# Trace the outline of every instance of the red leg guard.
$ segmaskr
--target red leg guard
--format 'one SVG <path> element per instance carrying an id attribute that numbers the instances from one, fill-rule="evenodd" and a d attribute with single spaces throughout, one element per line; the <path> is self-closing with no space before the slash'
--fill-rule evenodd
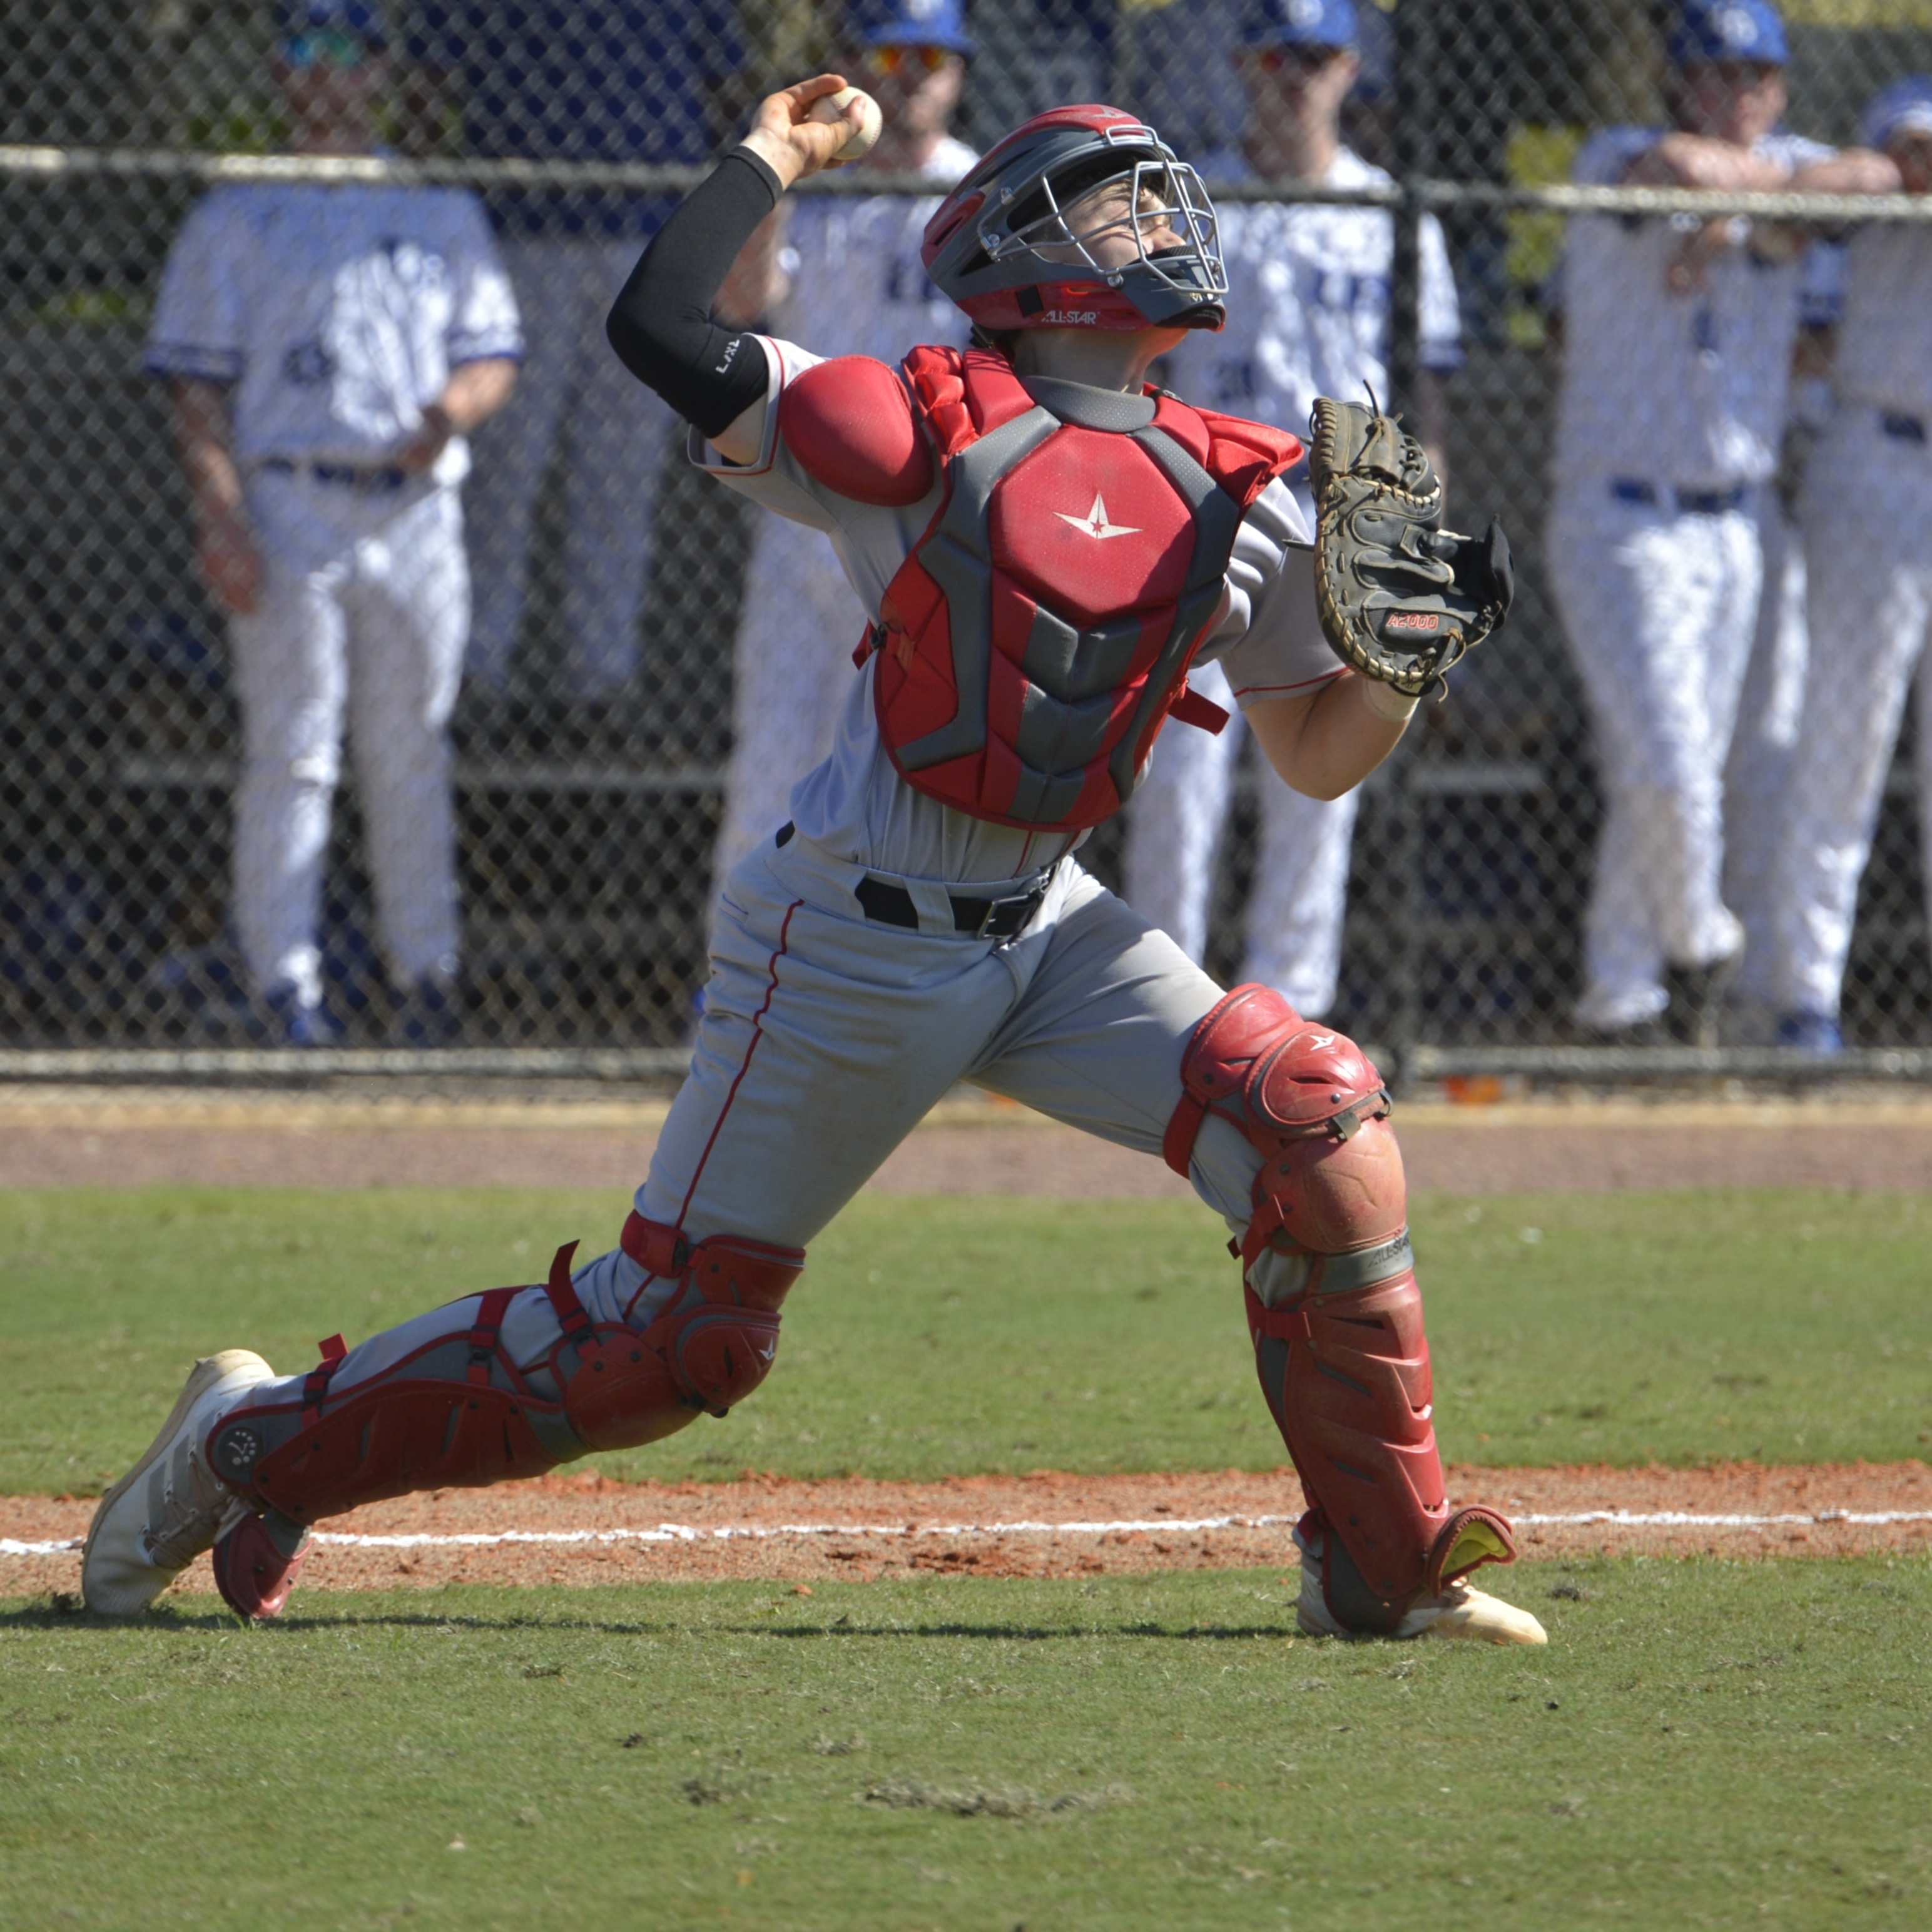
<path id="1" fill-rule="evenodd" d="M 539 1474 L 586 1451 L 634 1446 L 668 1436 L 705 1412 L 720 1416 L 763 1382 L 776 1350 L 779 1303 L 802 1268 L 804 1252 L 720 1236 L 693 1247 L 677 1232 L 631 1216 L 622 1246 L 651 1272 L 677 1281 L 669 1302 L 645 1329 L 593 1323 L 573 1289 L 568 1265 L 575 1244 L 558 1250 L 546 1288 L 563 1333 L 547 1361 L 525 1371 L 504 1358 L 497 1339 L 506 1309 L 522 1288 L 496 1288 L 483 1297 L 471 1328 L 452 1330 L 387 1371 L 332 1400 L 328 1384 L 342 1354 L 339 1340 L 325 1346 L 323 1364 L 308 1377 L 301 1403 L 233 1412 L 212 1430 L 207 1449 L 212 1468 L 254 1502 L 304 1524 L 368 1503 L 431 1487 L 474 1486 Z"/>
<path id="2" fill-rule="evenodd" d="M 682 1276 L 682 1287 L 656 1321 L 641 1333 L 620 1328 L 594 1331 L 580 1306 L 574 1318 L 564 1310 L 554 1279 L 550 1290 L 565 1323 L 566 1344 L 580 1337 L 586 1343 L 564 1394 L 565 1412 L 574 1432 L 591 1449 L 629 1448 L 662 1438 L 689 1424 L 700 1410 L 719 1417 L 760 1386 L 772 1364 L 778 1337 L 780 1304 L 803 1268 L 804 1251 L 721 1235 L 692 1247 L 677 1232 L 632 1214 L 626 1222 L 620 1245 L 653 1275 Z"/>
<path id="3" fill-rule="evenodd" d="M 1340 1580 L 1330 1606 L 1350 1628 L 1393 1628 L 1411 1602 L 1483 1562 L 1512 1558 L 1507 1524 L 1488 1512 L 1449 1514 L 1431 1418 L 1431 1372 L 1406 1221 L 1406 1189 L 1386 1093 L 1373 1066 L 1346 1036 L 1302 1020 L 1277 993 L 1254 985 L 1232 992 L 1200 1024 L 1183 1059 L 1184 1100 L 1169 1126 L 1166 1151 L 1170 1165 L 1184 1174 L 1202 1120 L 1212 1111 L 1238 1125 L 1264 1156 L 1253 1188 L 1253 1216 L 1240 1252 L 1250 1274 L 1264 1250 L 1309 1260 L 1306 1285 L 1292 1300 L 1270 1309 L 1250 1285 L 1246 1299 L 1262 1385 L 1309 1498 L 1348 1555 L 1324 1572 Z"/>
<path id="4" fill-rule="evenodd" d="M 535 1405 L 527 1384 L 502 1358 L 498 1344 L 502 1317 L 519 1288 L 499 1288 L 483 1295 L 472 1328 L 454 1330 L 386 1372 L 332 1400 L 328 1385 L 343 1352 L 339 1337 L 324 1346 L 324 1362 L 308 1377 L 300 1407 L 238 1410 L 223 1418 L 210 1435 L 208 1452 L 212 1468 L 255 1501 L 304 1524 L 368 1503 L 433 1487 L 472 1486 L 543 1473 L 563 1459 L 540 1439 L 528 1412 Z"/>

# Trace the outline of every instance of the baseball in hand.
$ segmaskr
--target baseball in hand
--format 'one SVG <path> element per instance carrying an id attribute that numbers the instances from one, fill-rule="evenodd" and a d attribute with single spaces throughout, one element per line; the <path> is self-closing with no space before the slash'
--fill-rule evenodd
<path id="1" fill-rule="evenodd" d="M 881 111 L 875 100 L 860 89 L 848 86 L 814 101 L 807 112 L 809 120 L 830 124 L 842 120 L 845 110 L 854 100 L 860 104 L 860 115 L 857 129 L 836 153 L 833 158 L 838 162 L 856 161 L 869 152 L 879 138 L 882 128 Z"/>

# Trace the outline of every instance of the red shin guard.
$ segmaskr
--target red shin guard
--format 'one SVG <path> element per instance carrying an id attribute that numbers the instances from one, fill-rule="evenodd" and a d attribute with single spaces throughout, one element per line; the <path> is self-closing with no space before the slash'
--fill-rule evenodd
<path id="1" fill-rule="evenodd" d="M 328 1384 L 343 1353 L 339 1338 L 324 1346 L 324 1362 L 308 1377 L 299 1402 L 232 1412 L 210 1433 L 210 1466 L 250 1500 L 304 1525 L 367 1503 L 432 1487 L 474 1486 L 539 1474 L 586 1451 L 638 1445 L 668 1436 L 703 1412 L 721 1416 L 761 1383 L 776 1354 L 780 1303 L 803 1267 L 803 1251 L 720 1236 L 698 1244 L 632 1214 L 622 1245 L 651 1273 L 676 1283 L 668 1301 L 646 1328 L 592 1322 L 573 1288 L 568 1266 L 574 1243 L 557 1252 L 546 1288 L 562 1333 L 544 1362 L 519 1367 L 501 1349 L 499 1330 L 518 1288 L 497 1288 L 482 1297 L 469 1328 L 455 1328 L 368 1380 L 332 1398 Z"/>
<path id="2" fill-rule="evenodd" d="M 1232 992 L 1200 1024 L 1183 1060 L 1184 1098 L 1168 1128 L 1168 1163 L 1184 1174 L 1202 1120 L 1212 1112 L 1236 1124 L 1264 1156 L 1253 1186 L 1253 1218 L 1238 1250 L 1250 1276 L 1264 1251 L 1307 1260 L 1307 1282 L 1292 1300 L 1269 1308 L 1250 1284 L 1246 1300 L 1262 1388 L 1309 1498 L 1347 1557 L 1325 1566 L 1332 1608 L 1349 1628 L 1392 1629 L 1410 1604 L 1483 1562 L 1513 1558 L 1507 1524 L 1487 1511 L 1449 1513 L 1432 1422 L 1430 1366 L 1406 1222 L 1406 1191 L 1399 1150 L 1387 1120 L 1389 1099 L 1373 1066 L 1346 1036 L 1302 1020 L 1277 993 L 1252 985 Z"/>
<path id="3" fill-rule="evenodd" d="M 498 1336 L 505 1310 L 520 1288 L 503 1287 L 483 1295 L 470 1328 L 454 1329 L 385 1372 L 332 1400 L 328 1383 L 344 1353 L 339 1337 L 324 1345 L 324 1362 L 307 1378 L 300 1405 L 237 1410 L 224 1418 L 209 1436 L 208 1458 L 216 1472 L 258 1502 L 306 1524 L 359 1505 L 430 1488 L 478 1486 L 543 1473 L 562 1459 L 539 1438 L 530 1412 L 536 1405 L 526 1382 L 502 1358 Z"/>

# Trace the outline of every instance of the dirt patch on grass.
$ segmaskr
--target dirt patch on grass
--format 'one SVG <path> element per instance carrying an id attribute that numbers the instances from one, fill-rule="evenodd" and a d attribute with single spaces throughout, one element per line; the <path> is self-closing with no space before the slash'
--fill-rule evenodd
<path id="1" fill-rule="evenodd" d="M 373 1507 L 330 1522 L 308 1563 L 305 1586 L 367 1589 L 464 1582 L 506 1583 L 762 1578 L 794 1586 L 909 1572 L 1040 1576 L 1294 1564 L 1290 1532 L 1303 1502 L 1292 1472 L 1080 1476 L 1051 1473 L 906 1485 L 861 1480 L 814 1482 L 760 1477 L 723 1484 L 624 1484 L 585 1472 L 478 1492 L 439 1491 Z M 1700 1469 L 1451 1468 L 1451 1497 L 1502 1507 L 1516 1518 L 1526 1555 L 1624 1554 L 1841 1556 L 1876 1550 L 1932 1550 L 1932 1466 L 1912 1462 L 1770 1467 L 1741 1463 Z M 77 1588 L 80 1548 L 93 1507 L 86 1499 L 0 1498 L 0 1593 L 17 1594 Z M 186 1588 L 212 1588 L 205 1559 L 187 1573 Z"/>

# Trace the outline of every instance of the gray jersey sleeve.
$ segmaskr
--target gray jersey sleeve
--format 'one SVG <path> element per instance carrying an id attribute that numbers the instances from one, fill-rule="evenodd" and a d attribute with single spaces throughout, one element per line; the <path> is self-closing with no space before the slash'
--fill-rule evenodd
<path id="1" fill-rule="evenodd" d="M 1311 549 L 1313 539 L 1306 515 L 1288 485 L 1277 477 L 1250 506 L 1243 521 L 1229 564 L 1221 610 L 1202 647 L 1202 658 L 1220 662 L 1243 709 L 1263 699 L 1304 694 L 1344 670 L 1303 605 L 1312 594 L 1306 570 L 1286 568 L 1291 553 Z"/>

